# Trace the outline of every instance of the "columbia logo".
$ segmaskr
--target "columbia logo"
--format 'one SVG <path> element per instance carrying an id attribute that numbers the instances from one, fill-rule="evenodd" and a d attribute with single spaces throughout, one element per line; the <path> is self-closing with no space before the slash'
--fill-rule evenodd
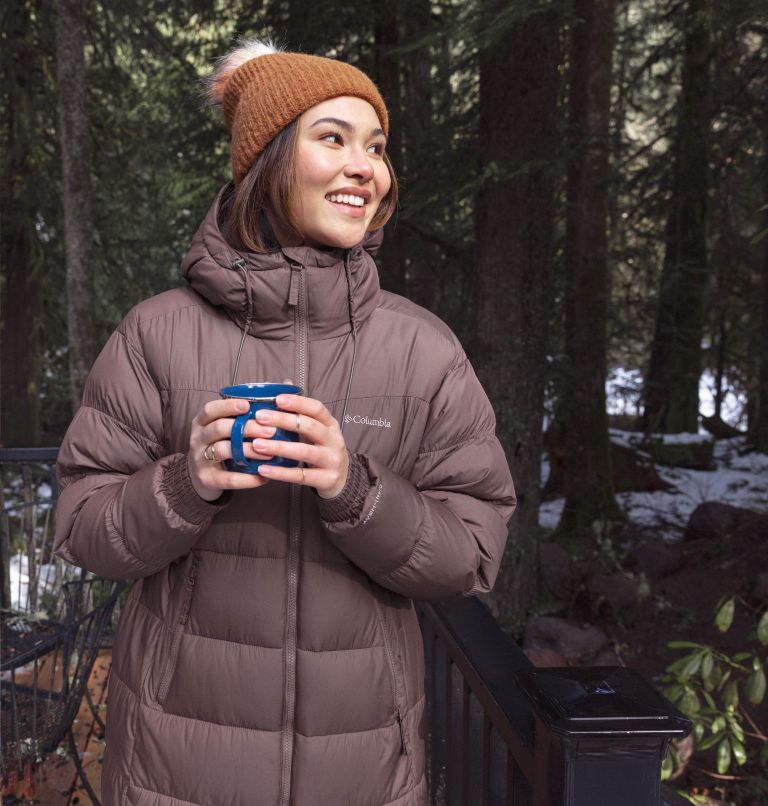
<path id="1" fill-rule="evenodd" d="M 389 420 L 382 418 L 369 418 L 368 416 L 354 415 L 347 414 L 344 418 L 345 424 L 352 423 L 385 428 L 391 428 L 391 423 Z"/>

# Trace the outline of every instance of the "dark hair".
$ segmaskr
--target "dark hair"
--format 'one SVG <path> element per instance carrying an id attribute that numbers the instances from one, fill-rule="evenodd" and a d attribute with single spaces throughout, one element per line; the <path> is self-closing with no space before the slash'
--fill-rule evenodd
<path id="1" fill-rule="evenodd" d="M 236 247 L 259 253 L 270 251 L 273 234 L 266 213 L 272 218 L 275 230 L 296 238 L 300 242 L 305 239 L 291 208 L 291 200 L 295 195 L 297 183 L 295 165 L 298 124 L 297 118 L 279 132 L 257 157 L 246 175 L 222 205 L 222 217 L 226 236 Z M 398 196 L 398 188 L 396 176 L 389 157 L 385 152 L 384 161 L 391 177 L 391 188 L 380 203 L 369 227 L 371 231 L 382 228 L 396 210 Z"/>

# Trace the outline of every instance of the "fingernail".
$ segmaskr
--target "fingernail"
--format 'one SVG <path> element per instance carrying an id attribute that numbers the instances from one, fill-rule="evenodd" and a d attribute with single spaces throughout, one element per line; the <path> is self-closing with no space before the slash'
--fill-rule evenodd
<path id="1" fill-rule="evenodd" d="M 273 437 L 276 433 L 277 428 L 269 426 L 271 427 L 263 427 L 261 436 L 264 438 L 269 438 Z"/>
<path id="2" fill-rule="evenodd" d="M 269 440 L 257 438 L 253 442 L 254 449 L 260 452 L 270 448 L 270 442 Z"/>
<path id="3" fill-rule="evenodd" d="M 259 409 L 256 414 L 256 418 L 259 422 L 264 423 L 269 423 L 272 418 L 272 412 L 266 409 Z"/>
<path id="4" fill-rule="evenodd" d="M 244 400 L 237 400 L 236 403 L 236 411 L 244 412 L 248 410 L 249 406 L 248 402 Z"/>
<path id="5" fill-rule="evenodd" d="M 272 474 L 273 470 L 272 466 L 265 464 L 260 464 L 258 470 L 260 475 L 268 476 Z"/>
<path id="6" fill-rule="evenodd" d="M 276 399 L 277 404 L 280 406 L 287 406 L 291 404 L 292 400 L 292 396 L 288 395 L 279 395 Z"/>

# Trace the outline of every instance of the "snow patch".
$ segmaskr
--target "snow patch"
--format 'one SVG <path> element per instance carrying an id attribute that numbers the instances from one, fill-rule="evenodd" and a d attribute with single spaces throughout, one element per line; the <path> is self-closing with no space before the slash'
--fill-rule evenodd
<path id="1" fill-rule="evenodd" d="M 768 512 L 768 455 L 757 453 L 744 453 L 744 437 L 737 437 L 732 439 L 716 441 L 714 450 L 715 470 L 705 471 L 656 465 L 656 469 L 662 479 L 672 485 L 673 489 L 666 491 L 617 493 L 617 500 L 632 522 L 657 531 L 660 539 L 671 542 L 681 539 L 688 519 L 699 503 L 715 501 L 760 512 Z M 556 527 L 564 505 L 564 498 L 558 498 L 543 503 L 540 509 L 539 522 L 542 528 L 549 531 Z M 610 441 L 635 448 L 640 434 L 610 429 Z M 544 460 L 541 468 L 547 467 Z"/>
<path id="2" fill-rule="evenodd" d="M 10 558 L 10 583 L 11 609 L 29 611 L 29 584 L 28 557 L 20 552 Z M 59 578 L 61 563 L 47 563 L 38 565 L 37 574 L 38 602 L 44 593 L 53 591 Z"/>

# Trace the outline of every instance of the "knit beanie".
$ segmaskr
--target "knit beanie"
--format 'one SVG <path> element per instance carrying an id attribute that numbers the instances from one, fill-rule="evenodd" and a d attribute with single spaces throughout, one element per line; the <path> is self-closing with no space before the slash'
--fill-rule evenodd
<path id="1" fill-rule="evenodd" d="M 224 117 L 231 133 L 231 152 L 233 175 L 236 185 L 244 178 L 257 156 L 282 129 L 314 105 L 337 96 L 354 96 L 368 101 L 376 112 L 384 132 L 388 134 L 388 116 L 385 104 L 375 84 L 360 70 L 347 63 L 328 58 L 299 53 L 279 51 L 269 42 L 249 40 L 220 60 L 216 69 L 207 82 L 209 98 L 214 105 L 221 105 Z"/>

